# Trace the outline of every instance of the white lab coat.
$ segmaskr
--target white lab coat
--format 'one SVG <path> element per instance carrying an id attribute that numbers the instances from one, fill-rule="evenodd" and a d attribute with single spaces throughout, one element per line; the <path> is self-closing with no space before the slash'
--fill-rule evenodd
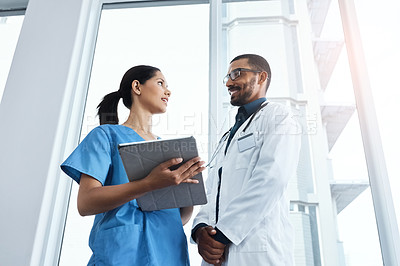
<path id="1" fill-rule="evenodd" d="M 201 208 L 193 223 L 193 227 L 201 222 L 219 228 L 232 242 L 226 252 L 226 260 L 223 265 L 230 266 L 264 265 L 279 266 L 288 266 L 293 265 L 293 232 L 289 220 L 289 201 L 285 195 L 289 179 L 295 175 L 298 163 L 301 139 L 301 132 L 300 127 L 287 107 L 276 103 L 270 103 L 257 113 L 244 133 L 243 129 L 248 125 L 249 119 L 239 128 L 232 140 L 225 155 L 226 140 L 220 143 L 221 147 L 210 165 L 209 176 L 206 182 L 208 203 Z M 216 224 L 216 198 L 218 187 L 218 170 L 222 166 L 222 173 L 219 202 L 219 218 Z M 203 261 L 202 265 L 210 265 Z"/>

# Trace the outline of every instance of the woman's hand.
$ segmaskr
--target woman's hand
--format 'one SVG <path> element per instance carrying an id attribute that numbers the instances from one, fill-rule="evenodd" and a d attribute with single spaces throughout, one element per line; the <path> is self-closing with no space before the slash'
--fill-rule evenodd
<path id="1" fill-rule="evenodd" d="M 182 158 L 175 158 L 162 163 L 153 169 L 149 175 L 144 179 L 149 185 L 152 188 L 149 190 L 153 190 L 173 185 L 177 185 L 183 182 L 190 183 L 198 183 L 197 179 L 191 179 L 206 168 L 202 166 L 205 162 L 200 160 L 200 157 L 195 157 L 181 165 L 176 170 L 171 170 L 171 167 L 178 165 L 182 162 Z"/>
<path id="2" fill-rule="evenodd" d="M 201 166 L 205 163 L 198 157 L 196 157 L 183 164 L 175 170 L 169 169 L 173 166 L 181 163 L 183 159 L 172 159 L 161 164 L 153 169 L 149 175 L 143 179 L 118 185 L 108 186 L 104 186 L 97 180 L 89 175 L 83 174 L 81 175 L 80 184 L 78 195 L 78 211 L 83 216 L 96 214 L 105 212 L 115 208 L 129 201 L 139 197 L 152 190 L 161 188 L 173 185 L 177 185 L 183 182 L 192 183 L 198 183 L 198 180 L 191 178 L 193 177 L 205 169 L 206 168 Z"/>

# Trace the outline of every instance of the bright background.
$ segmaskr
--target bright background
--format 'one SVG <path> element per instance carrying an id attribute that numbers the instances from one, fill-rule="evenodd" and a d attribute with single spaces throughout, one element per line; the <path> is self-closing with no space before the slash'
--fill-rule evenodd
<path id="1" fill-rule="evenodd" d="M 121 77 L 125 70 L 132 65 L 142 63 L 155 65 L 161 68 L 168 80 L 172 93 L 168 113 L 155 119 L 155 132 L 163 137 L 182 135 L 194 135 L 198 139 L 203 158 L 207 158 L 208 108 L 207 104 L 208 98 L 208 5 L 201 5 L 190 11 L 191 6 L 159 8 L 159 17 L 165 16 L 164 23 L 155 25 L 143 24 L 155 16 L 141 9 L 133 18 L 127 14 L 128 10 L 120 10 L 118 15 L 121 24 L 132 25 L 132 19 L 136 19 L 135 25 L 140 26 L 134 29 L 129 27 L 125 29 L 126 37 L 135 41 L 124 42 L 119 39 L 120 31 L 115 32 L 113 27 L 108 28 L 106 11 L 102 17 L 103 33 L 100 32 L 82 131 L 83 136 L 96 124 L 95 107 L 103 95 L 117 89 Z M 400 166 L 397 155 L 400 145 L 399 106 L 397 102 L 400 97 L 400 89 L 396 74 L 400 60 L 400 34 L 397 28 L 400 23 L 400 2 L 393 0 L 383 0 L 378 2 L 370 0 L 356 0 L 357 12 L 379 125 L 392 191 L 398 222 L 400 218 Z M 340 238 L 344 243 L 347 265 L 381 265 L 378 241 L 373 221 L 374 217 L 369 189 L 338 216 Z M 367 175 L 357 117 L 355 113 L 330 154 L 336 179 L 365 179 Z M 87 261 L 88 252 L 87 241 L 87 233 L 91 225 L 91 217 L 82 218 L 74 214 L 76 195 L 73 190 L 61 261 L 61 265 L 79 265 Z M 2 95 L 23 18 L 18 16 L 5 19 L 0 17 L 0 99 Z M 329 101 L 354 103 L 354 98 L 350 74 L 348 69 L 345 47 L 324 96 Z M 325 36 L 337 37 L 342 35 L 340 26 L 337 22 L 338 14 L 337 2 L 332 0 L 331 9 L 326 22 Z M 194 245 L 189 245 L 191 249 L 191 258 L 195 266 L 199 260 Z M 155 33 L 151 39 L 143 39 L 140 30 Z M 134 52 L 136 58 L 131 58 L 123 52 L 127 50 Z M 154 57 L 139 52 L 144 50 L 151 50 Z M 369 242 L 370 253 L 366 248 L 364 241 Z M 97 68 L 98 65 L 107 65 L 106 69 Z M 187 233 L 191 223 L 184 227 Z M 69 228 L 74 228 L 75 233 L 70 233 Z M 111 54 L 107 47 L 114 47 Z M 374 232 L 370 236 L 366 236 L 366 232 Z M 77 254 L 73 249 L 83 251 Z M 183 35 L 186 42 L 181 41 Z M 193 76 L 194 68 L 197 75 Z"/>

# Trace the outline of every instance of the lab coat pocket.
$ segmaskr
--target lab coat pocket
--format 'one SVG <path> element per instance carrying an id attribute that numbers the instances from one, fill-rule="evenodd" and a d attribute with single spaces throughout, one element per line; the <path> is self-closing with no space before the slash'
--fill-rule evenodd
<path id="1" fill-rule="evenodd" d="M 254 148 L 256 145 L 255 137 L 253 133 L 252 133 L 245 135 L 238 138 L 237 142 L 238 148 L 239 153 L 237 154 L 235 168 L 237 169 L 248 168 L 249 166 L 249 162 L 251 158 L 254 151 Z"/>
<path id="2" fill-rule="evenodd" d="M 242 152 L 252 148 L 255 147 L 256 143 L 255 141 L 255 137 L 253 133 L 252 133 L 245 135 L 238 138 L 238 148 L 239 152 Z"/>
<path id="3" fill-rule="evenodd" d="M 136 224 L 120 226 L 105 230 L 99 231 L 96 236 L 92 249 L 95 257 L 95 265 L 148 265 L 149 261 L 147 255 L 148 254 L 143 232 L 141 226 Z"/>

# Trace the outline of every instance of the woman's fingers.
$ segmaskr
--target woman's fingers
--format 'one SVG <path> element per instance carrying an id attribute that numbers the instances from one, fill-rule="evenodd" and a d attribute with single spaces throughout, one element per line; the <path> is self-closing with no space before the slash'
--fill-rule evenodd
<path id="1" fill-rule="evenodd" d="M 202 166 L 205 162 L 200 160 L 200 157 L 195 157 L 182 164 L 183 158 L 177 158 L 171 159 L 162 163 L 152 171 L 152 172 L 149 176 L 156 188 L 163 187 L 171 185 L 177 185 L 182 182 L 195 184 L 200 182 L 198 180 L 191 178 L 203 171 L 206 168 Z"/>
<path id="2" fill-rule="evenodd" d="M 188 179 L 183 180 L 182 183 L 188 183 L 197 184 L 200 182 L 196 179 L 186 178 Z"/>
<path id="3" fill-rule="evenodd" d="M 206 169 L 206 168 L 202 166 L 206 162 L 202 161 L 198 161 L 197 163 L 193 164 L 190 168 L 186 169 L 182 174 L 181 172 L 181 176 L 183 179 L 184 180 L 190 179 Z"/>
<path id="4" fill-rule="evenodd" d="M 175 158 L 171 159 L 160 164 L 161 169 L 167 169 L 175 165 L 181 164 L 180 163 L 184 160 L 181 158 Z"/>
<path id="5" fill-rule="evenodd" d="M 174 172 L 181 176 L 182 180 L 185 180 L 194 176 L 201 172 L 206 168 L 202 166 L 206 163 L 203 160 L 202 162 L 200 157 L 196 157 L 189 160 L 183 164 L 173 171 Z M 177 157 L 176 159 L 172 159 L 164 163 L 163 162 L 163 167 L 166 167 L 171 168 L 171 166 L 181 163 L 179 161 Z"/>
<path id="6" fill-rule="evenodd" d="M 199 162 L 200 162 L 200 157 L 195 157 L 182 164 L 177 170 L 176 168 L 177 173 L 182 174 L 193 167 L 194 166 Z"/>

